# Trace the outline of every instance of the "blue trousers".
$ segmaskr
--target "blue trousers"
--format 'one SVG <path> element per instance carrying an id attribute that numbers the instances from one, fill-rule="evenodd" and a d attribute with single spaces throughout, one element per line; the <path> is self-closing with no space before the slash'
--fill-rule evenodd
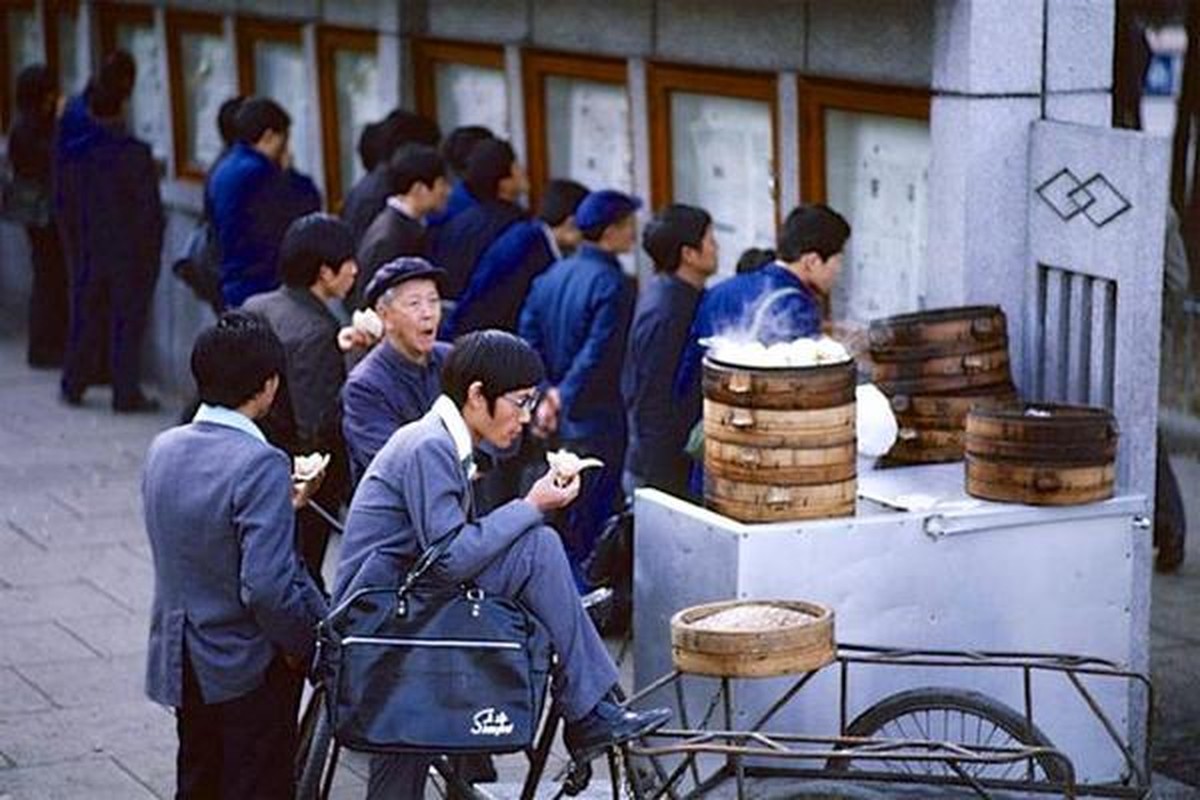
<path id="1" fill-rule="evenodd" d="M 582 606 L 559 534 L 547 526 L 540 526 L 523 535 L 505 553 L 476 576 L 475 583 L 487 592 L 521 600 L 547 630 L 560 662 L 554 677 L 554 696 L 568 722 L 585 716 L 618 681 L 619 674 L 598 632 Z M 418 755 L 376 755 L 371 760 L 367 800 L 408 797 L 422 798 L 430 757 Z"/>

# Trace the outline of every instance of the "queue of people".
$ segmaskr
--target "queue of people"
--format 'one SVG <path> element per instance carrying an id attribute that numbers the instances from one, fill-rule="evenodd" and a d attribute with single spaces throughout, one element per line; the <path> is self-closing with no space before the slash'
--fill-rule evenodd
<path id="1" fill-rule="evenodd" d="M 665 711 L 627 712 L 613 701 L 618 673 L 578 598 L 588 587 L 585 565 L 607 520 L 639 485 L 692 497 L 696 470 L 685 449 L 699 416 L 702 339 L 751 312 L 764 292 L 775 298 L 778 336 L 815 334 L 849 234 L 846 220 L 824 206 L 801 206 L 785 219 L 776 251 L 746 253 L 739 274 L 708 290 L 719 261 L 712 217 L 702 209 L 677 203 L 651 214 L 640 241 L 656 272 L 639 290 L 619 259 L 636 249 L 640 200 L 615 189 L 556 179 L 543 186 L 536 215 L 521 205 L 529 184 L 511 144 L 474 125 L 441 136 L 437 124 L 402 109 L 365 128 L 358 144 L 366 175 L 350 190 L 339 217 L 324 213 L 314 181 L 291 167 L 289 113 L 268 97 L 225 102 L 218 123 L 227 147 L 209 173 L 204 198 L 217 322 L 198 337 L 190 359 L 200 402 L 182 425 L 158 436 L 147 457 L 143 494 L 156 574 L 146 692 L 178 713 L 180 797 L 289 797 L 299 689 L 317 621 L 358 586 L 398 584 L 422 551 L 454 535 L 436 579 L 450 585 L 466 581 L 521 600 L 546 629 L 560 658 L 553 691 L 567 721 L 565 744 L 580 760 L 663 722 Z M 49 150 L 27 160 L 54 200 L 30 237 L 52 225 L 68 266 L 70 308 L 60 349 L 48 335 L 30 361 L 52 361 L 62 349 L 64 400 L 77 403 L 97 377 L 106 339 L 117 411 L 155 407 L 137 386 L 137 354 L 160 257 L 163 221 L 156 168 L 148 147 L 126 132 L 122 115 L 137 74 L 131 57 L 117 53 L 61 115 Z M 372 760 L 369 797 L 418 797 L 428 761 L 382 755 Z M 44 75 L 22 76 L 19 144 L 51 125 L 55 93 Z M 562 483 L 546 471 L 545 452 L 560 447 L 602 460 L 602 468 Z M 322 576 L 332 512 L 348 508 L 330 599 Z M 298 480 L 287 458 L 317 452 L 332 456 L 323 474 Z M 51 243 L 34 250 L 42 287 L 56 285 Z M 39 309 L 59 303 L 52 286 L 35 293 Z M 351 323 L 369 309 L 378 325 Z"/>

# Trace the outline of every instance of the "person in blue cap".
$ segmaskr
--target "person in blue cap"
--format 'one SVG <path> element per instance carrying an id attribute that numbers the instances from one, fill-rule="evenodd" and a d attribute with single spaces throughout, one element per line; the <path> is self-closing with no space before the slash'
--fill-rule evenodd
<path id="1" fill-rule="evenodd" d="M 535 280 L 520 314 L 519 334 L 540 354 L 546 366 L 548 387 L 535 419 L 535 430 L 557 434 L 561 446 L 584 456 L 595 456 L 604 462 L 603 468 L 589 471 L 584 477 L 583 498 L 567 511 L 565 545 L 581 589 L 586 586 L 582 565 L 590 553 L 605 521 L 614 511 L 619 494 L 626 439 L 625 416 L 620 389 L 622 363 L 635 294 L 632 281 L 625 276 L 617 256 L 632 251 L 636 242 L 635 211 L 642 205 L 639 199 L 615 190 L 598 190 L 587 195 L 574 214 L 584 240 L 576 254 L 557 263 Z"/>
<path id="2" fill-rule="evenodd" d="M 575 211 L 588 192 L 586 187 L 572 180 L 551 180 L 543 191 L 537 218 L 514 223 L 482 255 L 469 283 L 457 303 L 445 326 L 450 338 L 476 330 L 495 328 L 515 332 L 521 308 L 533 280 L 556 261 L 571 253 L 580 243 L 582 236 L 575 221 Z"/>
<path id="3" fill-rule="evenodd" d="M 504 140 L 488 139 L 475 144 L 468 159 L 465 183 L 477 202 L 431 233 L 428 252 L 432 261 L 446 270 L 447 278 L 443 287 L 446 299 L 456 300 L 468 284 L 481 255 L 508 227 L 528 215 L 517 202 L 528 189 L 527 178 L 510 144 Z"/>
<path id="4" fill-rule="evenodd" d="M 441 391 L 440 370 L 451 346 L 435 341 L 442 314 L 439 282 L 445 278 L 445 272 L 419 257 L 401 257 L 381 267 L 365 289 L 365 301 L 381 318 L 384 328 L 383 339 L 352 370 L 342 391 L 343 431 L 350 459 L 353 480 L 356 485 L 375 455 L 397 429 L 425 414 Z"/>
<path id="5" fill-rule="evenodd" d="M 629 447 L 626 464 L 628 487 L 649 486 L 686 498 L 691 461 L 686 452 L 691 420 L 699 415 L 699 396 L 693 399 L 696 408 L 683 408 L 683 399 L 673 392 L 673 381 L 688 342 L 688 334 L 706 283 L 718 267 L 718 250 L 711 216 L 701 208 L 676 203 L 659 212 L 648 224 L 643 235 L 643 248 L 652 257 L 656 274 L 641 290 L 631 327 L 622 380 L 622 389 L 628 413 Z"/>

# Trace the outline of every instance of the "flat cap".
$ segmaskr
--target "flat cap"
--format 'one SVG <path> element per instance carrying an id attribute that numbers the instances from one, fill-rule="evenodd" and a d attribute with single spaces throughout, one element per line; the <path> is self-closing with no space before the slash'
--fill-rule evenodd
<path id="1" fill-rule="evenodd" d="M 589 193 L 581 202 L 575 212 L 576 225 L 582 230 L 602 228 L 612 224 L 643 206 L 641 200 L 616 190 L 606 189 Z"/>
<path id="2" fill-rule="evenodd" d="M 386 263 L 377 270 L 365 289 L 364 296 L 367 307 L 373 307 L 384 293 L 392 287 L 407 281 L 422 278 L 431 279 L 439 283 L 447 275 L 444 270 L 419 257 L 405 256 Z"/>

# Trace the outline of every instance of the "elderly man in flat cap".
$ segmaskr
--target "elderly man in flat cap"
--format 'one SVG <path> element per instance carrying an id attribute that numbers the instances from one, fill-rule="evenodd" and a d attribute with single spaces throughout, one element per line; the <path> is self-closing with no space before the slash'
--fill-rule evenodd
<path id="1" fill-rule="evenodd" d="M 351 371 L 342 393 L 343 431 L 350 458 L 352 475 L 356 485 L 375 455 L 398 428 L 425 415 L 441 391 L 440 370 L 451 346 L 435 341 L 442 314 L 439 284 L 446 274 L 421 257 L 402 257 L 381 266 L 365 289 L 364 298 L 367 306 L 375 309 L 384 324 L 383 340 Z"/>
<path id="2" fill-rule="evenodd" d="M 575 218 L 584 240 L 576 254 L 557 263 L 535 280 L 520 315 L 519 334 L 540 354 L 546 366 L 548 387 L 534 423 L 537 428 L 557 434 L 561 445 L 581 455 L 599 457 L 604 463 L 603 469 L 590 471 L 584 478 L 580 501 L 568 509 L 564 542 L 581 589 L 586 588 L 582 565 L 591 551 L 606 519 L 614 512 L 618 499 L 626 439 L 625 417 L 620 386 L 623 359 L 635 295 L 632 280 L 625 276 L 617 256 L 632 251 L 636 242 L 635 212 L 641 205 L 640 200 L 612 189 L 589 193 L 576 209 Z"/>

